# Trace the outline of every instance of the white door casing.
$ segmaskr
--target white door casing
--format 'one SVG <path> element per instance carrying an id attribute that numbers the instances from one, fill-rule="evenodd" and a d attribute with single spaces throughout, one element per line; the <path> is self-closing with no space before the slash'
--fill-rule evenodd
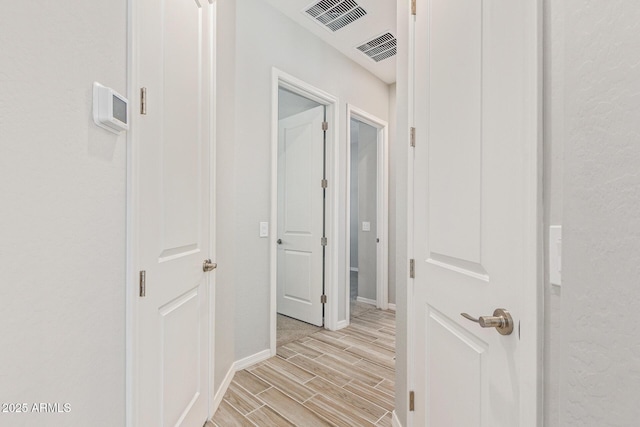
<path id="1" fill-rule="evenodd" d="M 325 106 L 329 131 L 325 131 L 326 145 L 326 175 L 329 183 L 325 195 L 326 221 L 325 230 L 328 241 L 325 251 L 325 291 L 328 301 L 324 308 L 325 314 L 325 328 L 333 330 L 346 326 L 346 322 L 339 322 L 340 306 L 343 302 L 338 294 L 339 282 L 339 255 L 341 238 L 338 231 L 343 211 L 338 211 L 341 204 L 338 184 L 345 184 L 340 176 L 339 163 L 339 99 L 332 95 L 273 66 L 271 88 L 272 98 L 271 127 L 271 163 L 272 167 L 271 182 L 271 217 L 270 281 L 271 285 L 270 300 L 270 355 L 276 355 L 277 315 L 277 254 L 278 180 L 278 113 L 279 107 L 278 92 L 280 87 Z"/>
<path id="2" fill-rule="evenodd" d="M 278 136 L 278 212 L 277 237 L 278 241 L 277 254 L 277 307 L 278 313 L 319 326 L 323 324 L 322 304 L 320 298 L 323 291 L 323 248 L 321 244 L 324 216 L 322 179 L 324 164 L 324 133 L 322 129 L 325 113 L 325 106 L 319 106 L 279 121 Z"/>
<path id="3" fill-rule="evenodd" d="M 212 45 L 212 5 L 206 1 L 189 1 L 169 0 L 159 3 L 148 0 L 132 1 L 132 92 L 137 102 L 140 87 L 146 88 L 146 115 L 141 115 L 138 106 L 132 108 L 131 157 L 130 235 L 132 248 L 131 313 L 129 318 L 132 350 L 129 356 L 129 375 L 128 424 L 135 426 L 171 426 L 200 427 L 209 416 L 211 355 L 210 273 L 203 272 L 203 261 L 210 257 L 211 243 L 211 113 L 210 108 Z M 138 277 L 140 269 L 146 272 L 145 296 L 139 296 Z"/>
<path id="4" fill-rule="evenodd" d="M 410 344 L 414 351 L 408 386 L 415 391 L 415 411 L 410 419 L 414 427 L 537 426 L 540 418 L 539 355 L 539 267 L 538 246 L 540 231 L 539 94 L 540 89 L 539 56 L 539 5 L 538 1 L 522 2 L 455 0 L 418 0 L 415 28 L 415 111 L 416 145 L 411 154 L 413 212 L 409 230 L 414 240 L 408 251 L 415 260 L 415 279 L 409 282 Z M 495 308 L 509 309 L 516 325 L 512 335 L 502 336 L 493 328 L 484 329 L 459 315 L 464 311 L 476 317 L 492 315 Z"/>

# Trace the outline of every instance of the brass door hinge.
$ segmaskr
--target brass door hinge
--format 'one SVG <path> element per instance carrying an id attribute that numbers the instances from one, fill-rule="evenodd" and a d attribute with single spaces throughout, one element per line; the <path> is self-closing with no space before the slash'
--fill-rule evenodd
<path id="1" fill-rule="evenodd" d="M 145 297 L 146 295 L 146 271 L 142 270 L 139 274 L 139 296 L 141 297 Z"/>
<path id="2" fill-rule="evenodd" d="M 327 296 L 325 295 L 321 295 L 321 304 L 326 304 L 327 302 Z"/>
<path id="3" fill-rule="evenodd" d="M 321 183 L 321 187 L 326 189 L 327 187 L 328 189 L 328 180 L 326 179 L 322 179 Z"/>
<path id="4" fill-rule="evenodd" d="M 410 130 L 410 145 L 411 147 L 415 147 L 416 145 L 416 129 L 415 127 L 411 127 Z"/>
<path id="5" fill-rule="evenodd" d="M 411 15 L 415 16 L 416 14 L 416 0 L 411 0 Z"/>
<path id="6" fill-rule="evenodd" d="M 322 129 L 323 131 L 327 131 L 328 129 L 328 122 L 324 121 L 322 123 Z"/>
<path id="7" fill-rule="evenodd" d="M 144 87 L 140 89 L 140 114 L 142 115 L 146 115 L 147 113 L 147 104 L 146 93 L 147 89 Z"/>
<path id="8" fill-rule="evenodd" d="M 409 272 L 410 278 L 415 278 L 415 261 L 414 259 L 410 259 L 409 264 Z"/>
<path id="9" fill-rule="evenodd" d="M 410 391 L 409 394 L 409 411 L 414 411 L 415 409 L 415 395 L 414 391 Z"/>

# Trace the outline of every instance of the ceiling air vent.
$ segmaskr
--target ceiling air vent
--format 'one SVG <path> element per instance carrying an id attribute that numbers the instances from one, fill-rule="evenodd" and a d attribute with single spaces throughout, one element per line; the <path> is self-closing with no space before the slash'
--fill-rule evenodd
<path id="1" fill-rule="evenodd" d="M 334 32 L 359 19 L 368 13 L 353 0 L 322 0 L 307 9 L 305 12 L 325 27 Z"/>
<path id="2" fill-rule="evenodd" d="M 375 61 L 378 62 L 393 56 L 397 54 L 397 39 L 390 33 L 388 32 L 371 40 L 357 47 L 356 48 Z"/>

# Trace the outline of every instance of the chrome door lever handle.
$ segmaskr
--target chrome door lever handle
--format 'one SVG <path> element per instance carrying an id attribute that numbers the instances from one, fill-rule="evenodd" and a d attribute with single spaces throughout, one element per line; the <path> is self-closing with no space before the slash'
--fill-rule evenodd
<path id="1" fill-rule="evenodd" d="M 211 259 L 205 259 L 203 263 L 203 270 L 204 272 L 208 272 L 213 270 L 217 268 L 217 263 L 212 262 Z"/>
<path id="2" fill-rule="evenodd" d="M 479 319 L 474 318 L 467 313 L 461 313 L 461 317 L 462 316 L 467 319 L 474 322 L 479 323 Z"/>
<path id="3" fill-rule="evenodd" d="M 512 317 L 508 311 L 504 309 L 496 309 L 493 314 L 493 316 L 481 316 L 477 319 L 466 313 L 461 313 L 461 316 L 471 321 L 478 323 L 481 327 L 486 328 L 494 327 L 501 335 L 510 335 L 513 331 L 514 323 Z"/>

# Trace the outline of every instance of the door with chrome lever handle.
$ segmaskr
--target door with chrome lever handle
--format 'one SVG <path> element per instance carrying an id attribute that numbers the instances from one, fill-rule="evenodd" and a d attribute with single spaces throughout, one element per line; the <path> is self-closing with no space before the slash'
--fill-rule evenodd
<path id="1" fill-rule="evenodd" d="M 514 325 L 513 318 L 507 310 L 499 308 L 494 311 L 493 316 L 481 316 L 477 319 L 466 313 L 461 313 L 461 316 L 471 321 L 478 323 L 481 327 L 486 328 L 495 327 L 498 332 L 502 335 L 510 335 L 513 331 Z"/>

